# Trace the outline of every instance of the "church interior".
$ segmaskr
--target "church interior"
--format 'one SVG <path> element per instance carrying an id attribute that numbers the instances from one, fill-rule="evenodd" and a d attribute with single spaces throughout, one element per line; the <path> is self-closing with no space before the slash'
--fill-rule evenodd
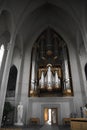
<path id="1" fill-rule="evenodd" d="M 72 130 L 76 130 L 72 124 L 77 122 L 84 123 L 81 130 L 87 130 L 87 67 L 87 4 L 86 0 L 51 0 L 0 0 L 0 127 L 9 126 L 16 126 L 20 127 L 32 125 L 58 125 L 56 126 L 65 125 L 69 125 L 69 127 L 72 127 Z"/>

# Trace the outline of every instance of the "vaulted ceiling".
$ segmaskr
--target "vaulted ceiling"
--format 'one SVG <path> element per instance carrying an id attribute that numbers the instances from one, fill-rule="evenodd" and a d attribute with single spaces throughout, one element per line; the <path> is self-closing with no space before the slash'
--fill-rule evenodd
<path id="1" fill-rule="evenodd" d="M 86 7 L 87 5 L 85 0 L 65 0 L 24 0 L 13 0 L 15 1 L 7 0 L 9 1 L 4 0 L 4 2 L 0 1 L 5 5 L 5 10 L 7 9 L 11 14 L 12 20 L 14 23 L 12 27 L 13 28 L 15 28 L 15 32 L 17 33 L 17 38 L 19 34 L 20 35 L 23 41 L 22 42 L 24 46 L 31 43 L 32 40 L 32 44 L 33 44 L 41 33 L 43 31 L 49 26 L 55 30 L 69 45 L 70 43 L 79 48 L 80 45 L 76 45 L 77 41 L 77 36 L 80 37 L 81 41 L 83 41 L 82 45 L 83 44 L 86 48 L 87 47 L 86 42 L 86 32 L 87 27 L 86 22 L 87 21 L 86 14 Z M 10 26 L 9 27 L 10 29 Z"/>

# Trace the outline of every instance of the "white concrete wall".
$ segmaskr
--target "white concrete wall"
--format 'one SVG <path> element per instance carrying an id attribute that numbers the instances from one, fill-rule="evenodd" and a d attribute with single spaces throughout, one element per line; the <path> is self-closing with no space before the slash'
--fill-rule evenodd
<path id="1" fill-rule="evenodd" d="M 75 49 L 73 46 L 69 46 L 69 50 L 70 64 L 71 70 L 72 82 L 74 95 L 73 96 L 73 101 L 77 110 L 79 114 L 80 117 L 80 107 L 83 106 L 83 96 L 82 91 L 81 78 L 80 79 L 81 75 L 80 77 L 81 73 L 80 69 L 81 71 L 80 64 L 78 58 L 79 58 Z"/>
<path id="2" fill-rule="evenodd" d="M 79 71 L 76 57 L 75 53 L 76 54 L 74 50 L 72 49 L 74 48 L 69 48 L 71 49 L 70 52 L 70 58 L 71 70 L 73 86 L 74 93 L 74 97 L 72 97 L 72 101 L 74 102 L 71 103 L 69 100 L 69 98 L 66 102 L 66 97 L 61 100 L 63 101 L 59 100 L 58 99 L 60 98 L 55 98 L 57 99 L 53 101 L 53 102 L 46 99 L 48 98 L 44 98 L 43 101 L 39 101 L 39 97 L 36 102 L 34 101 L 29 100 L 28 94 L 29 90 L 29 82 L 30 70 L 30 66 L 31 54 L 30 56 L 31 51 L 29 47 L 29 45 L 26 49 L 24 56 L 23 64 L 23 68 L 22 83 L 21 83 L 22 85 L 20 91 L 21 91 L 20 100 L 22 101 L 24 108 L 24 123 L 26 124 L 30 123 L 29 122 L 30 117 L 39 117 L 41 121 L 42 124 L 43 122 L 41 118 L 44 118 L 42 117 L 41 108 L 42 110 L 41 106 L 45 104 L 55 104 L 59 105 L 61 109 L 59 117 L 59 123 L 62 124 L 62 120 L 64 117 L 68 117 L 69 116 L 71 112 L 76 112 L 77 110 L 80 116 L 80 108 L 82 105 L 82 95 L 81 91 Z M 18 68 L 19 64 L 19 56 L 17 55 L 20 55 L 16 52 L 13 58 L 13 62 L 11 63 L 14 63 Z M 73 111 L 73 108 L 71 108 L 71 104 L 75 107 Z M 55 99 L 51 97 L 52 100 Z M 36 99 L 35 97 L 34 100 Z M 18 69 L 19 71 L 19 68 Z"/>
<path id="3" fill-rule="evenodd" d="M 83 79 L 83 86 L 85 90 L 85 95 L 83 95 L 87 97 L 87 82 L 85 72 L 85 66 L 87 62 L 87 54 L 84 55 L 79 57 L 80 58 L 81 68 Z M 87 101 L 87 100 L 86 99 L 86 101 Z"/>
<path id="4" fill-rule="evenodd" d="M 21 60 L 20 53 L 20 49 L 19 51 L 16 47 L 14 50 L 14 52 L 12 61 L 12 65 L 15 65 L 17 68 L 18 70 L 20 66 L 20 58 Z"/>
<path id="5" fill-rule="evenodd" d="M 43 118 L 44 108 L 48 107 L 46 108 L 57 108 L 58 110 L 58 116 L 57 114 L 58 118 L 58 124 L 63 124 L 63 118 L 66 117 L 70 117 L 70 115 L 72 111 L 71 109 L 70 111 L 70 104 L 72 101 L 72 99 L 66 98 L 67 99 L 61 98 L 54 97 L 56 98 L 54 98 L 50 97 L 52 98 L 48 98 L 44 97 L 46 98 L 33 98 L 29 99 L 28 112 L 26 113 L 29 113 L 27 118 L 27 119 L 29 123 L 29 119 L 32 117 L 36 117 L 40 119 L 40 124 L 44 124 L 44 116 Z M 29 108 L 30 108 L 31 114 L 29 112 Z"/>

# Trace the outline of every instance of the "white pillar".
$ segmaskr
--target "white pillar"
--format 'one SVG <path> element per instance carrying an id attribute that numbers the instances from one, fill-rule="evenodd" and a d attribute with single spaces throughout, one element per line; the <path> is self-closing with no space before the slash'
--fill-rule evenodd
<path id="1" fill-rule="evenodd" d="M 23 55 L 20 55 L 20 60 L 19 58 L 20 62 L 19 60 L 20 63 L 18 71 L 17 80 L 16 85 L 15 98 L 15 104 L 17 105 L 20 101 L 21 96 L 22 82 L 22 78 L 23 70 L 22 72 L 23 68 Z"/>
<path id="2" fill-rule="evenodd" d="M 0 96 L 0 127 L 1 125 L 2 118 L 3 114 L 3 111 L 5 99 L 7 87 L 8 78 L 9 76 L 9 72 L 11 64 L 13 53 L 14 46 L 15 42 L 14 41 L 16 40 L 12 39 L 11 39 L 9 44 L 9 48 L 7 56 L 4 70 L 3 77 L 1 85 Z"/>
<path id="3" fill-rule="evenodd" d="M 30 47 L 26 47 L 24 53 L 25 51 L 23 62 L 23 67 L 22 71 L 23 69 L 22 81 L 21 96 L 21 100 L 20 101 L 22 102 L 24 110 L 23 113 L 23 122 L 24 124 L 28 124 L 29 122 L 29 116 L 28 111 L 28 107 L 31 107 L 27 105 L 29 104 L 28 100 L 29 101 L 28 95 L 29 91 L 29 83 L 30 75 L 30 71 L 31 67 L 30 69 L 31 63 L 31 47 L 29 46 Z"/>

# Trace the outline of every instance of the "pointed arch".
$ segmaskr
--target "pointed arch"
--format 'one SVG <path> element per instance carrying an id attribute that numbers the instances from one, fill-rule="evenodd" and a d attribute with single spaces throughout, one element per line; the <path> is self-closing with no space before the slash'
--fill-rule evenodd
<path id="1" fill-rule="evenodd" d="M 29 95 L 32 96 L 46 96 L 47 94 L 53 96 L 72 96 L 73 94 L 72 81 L 71 76 L 71 72 L 70 65 L 68 48 L 66 43 L 63 39 L 59 34 L 55 32 L 55 30 L 49 27 L 47 27 L 38 37 L 36 41 L 33 45 L 32 49 L 31 62 L 32 62 L 31 66 L 31 70 L 30 87 L 30 91 Z"/>
<path id="2" fill-rule="evenodd" d="M 7 97 L 14 97 L 15 95 L 16 83 L 17 75 L 18 71 L 16 66 L 14 64 L 10 69 L 8 81 L 7 88 Z"/>

